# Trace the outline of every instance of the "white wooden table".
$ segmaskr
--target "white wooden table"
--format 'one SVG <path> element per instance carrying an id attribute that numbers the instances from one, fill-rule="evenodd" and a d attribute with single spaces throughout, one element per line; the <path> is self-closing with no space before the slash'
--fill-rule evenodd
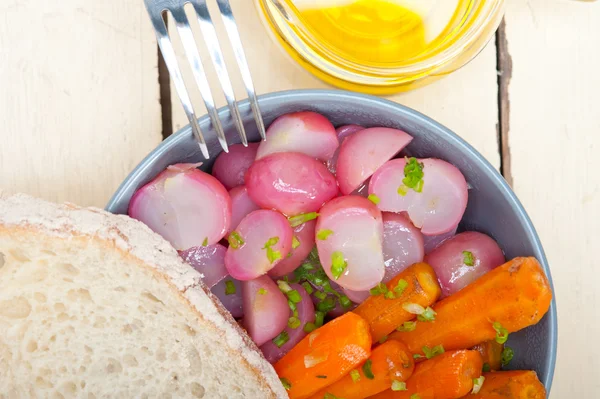
<path id="1" fill-rule="evenodd" d="M 597 256 L 594 251 L 600 240 L 600 103 L 597 99 L 600 92 L 600 3 L 580 3 L 564 0 L 509 0 L 505 22 L 497 36 L 473 62 L 447 78 L 420 90 L 392 97 L 397 101 L 430 115 L 468 140 L 505 174 L 534 221 L 546 249 L 554 278 L 559 317 L 559 354 L 551 398 L 600 398 L 600 314 L 599 273 L 593 269 Z M 127 173 L 170 131 L 187 124 L 174 94 L 172 115 L 162 114 L 161 101 L 169 100 L 164 90 L 160 93 L 156 43 L 141 0 L 0 0 L 0 188 L 10 192 L 26 192 L 60 202 L 64 200 L 102 207 Z M 278 47 L 268 39 L 250 0 L 232 0 L 259 93 L 295 88 L 317 88 L 325 85 L 289 61 Z"/>

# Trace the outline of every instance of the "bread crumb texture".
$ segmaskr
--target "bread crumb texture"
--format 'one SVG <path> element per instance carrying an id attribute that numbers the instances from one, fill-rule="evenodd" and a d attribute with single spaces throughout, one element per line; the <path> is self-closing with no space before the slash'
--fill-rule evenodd
<path id="1" fill-rule="evenodd" d="M 180 260 L 175 250 L 165 241 L 142 224 L 125 216 L 115 216 L 98 209 L 84 209 L 71 205 L 57 205 L 22 195 L 0 198 L 0 398 L 280 398 L 288 397 L 273 370 L 248 337 L 202 285 L 198 273 Z"/>

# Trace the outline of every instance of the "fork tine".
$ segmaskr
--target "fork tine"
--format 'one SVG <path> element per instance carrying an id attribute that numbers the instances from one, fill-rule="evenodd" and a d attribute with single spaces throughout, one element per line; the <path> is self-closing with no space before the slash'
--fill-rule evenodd
<path id="1" fill-rule="evenodd" d="M 227 69 L 224 60 L 215 29 L 206 4 L 206 0 L 190 0 L 189 2 L 193 5 L 196 11 L 201 30 L 217 73 L 221 86 L 224 92 L 229 109 L 241 139 L 243 145 L 247 146 L 248 142 L 235 97 Z"/>
<path id="2" fill-rule="evenodd" d="M 208 112 L 209 117 L 216 132 L 220 144 L 224 151 L 228 153 L 228 146 L 222 126 L 216 110 L 213 97 L 211 91 L 193 35 L 184 9 L 171 10 L 171 13 L 176 23 L 176 25 L 195 79 Z"/>
<path id="3" fill-rule="evenodd" d="M 256 124 L 262 139 L 266 141 L 266 137 L 264 124 L 255 92 L 254 86 L 251 77 L 250 70 L 246 58 L 238 29 L 234 18 L 229 0 L 217 0 L 222 19 L 236 58 L 248 96 Z"/>
<path id="4" fill-rule="evenodd" d="M 190 123 L 193 133 L 196 137 L 201 151 L 205 159 L 209 159 L 209 153 L 203 136 L 198 123 L 191 101 L 178 65 L 176 56 L 171 42 L 168 35 L 168 32 L 162 17 L 162 11 L 152 5 L 150 0 L 145 1 L 147 10 L 152 22 L 163 58 L 171 76 L 187 117 Z"/>

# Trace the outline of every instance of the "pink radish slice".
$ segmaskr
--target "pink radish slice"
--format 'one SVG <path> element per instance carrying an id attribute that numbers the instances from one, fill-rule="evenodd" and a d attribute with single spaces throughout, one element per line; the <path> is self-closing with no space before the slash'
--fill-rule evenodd
<path id="1" fill-rule="evenodd" d="M 381 282 L 385 272 L 385 268 L 382 250 L 383 234 L 382 215 L 378 208 L 369 200 L 358 196 L 345 196 L 336 198 L 325 204 L 319 213 L 316 230 L 317 238 L 316 242 L 320 260 L 324 270 L 329 278 L 344 288 L 356 291 L 368 290 Z M 338 257 L 338 263 L 347 264 L 340 275 L 336 277 L 332 271 L 332 260 Z M 330 232 L 326 239 L 318 239 L 319 235 L 323 231 Z"/>
<path id="2" fill-rule="evenodd" d="M 230 190 L 229 194 L 231 198 L 232 206 L 232 214 L 230 226 L 228 233 L 234 230 L 238 226 L 242 219 L 250 213 L 256 210 L 259 210 L 260 208 L 257 204 L 252 201 L 248 194 L 247 190 L 245 186 L 237 186 Z"/>
<path id="3" fill-rule="evenodd" d="M 440 245 L 446 240 L 454 236 L 455 236 L 458 226 L 458 225 L 452 229 L 448 232 L 443 234 L 432 236 L 423 236 L 424 242 L 425 253 L 426 255 L 430 253 Z"/>
<path id="4" fill-rule="evenodd" d="M 225 265 L 230 275 L 236 279 L 244 281 L 254 279 L 266 273 L 274 267 L 285 258 L 291 249 L 293 236 L 293 231 L 287 219 L 281 214 L 275 211 L 265 210 L 257 210 L 249 214 L 240 222 L 235 231 L 230 234 L 229 247 L 225 256 Z M 271 253 L 271 259 L 268 258 Z"/>
<path id="5" fill-rule="evenodd" d="M 239 318 L 244 315 L 242 293 L 242 286 L 240 281 L 228 276 L 212 287 L 211 292 L 219 299 L 222 304 L 231 314 L 235 318 Z M 227 290 L 226 290 L 228 282 L 231 282 L 235 288 L 235 292 L 227 294 Z"/>
<path id="6" fill-rule="evenodd" d="M 463 232 L 447 240 L 426 257 L 425 261 L 434 268 L 442 289 L 442 296 L 449 296 L 463 288 L 496 267 L 502 265 L 505 261 L 504 254 L 494 239 L 484 234 L 477 232 Z M 472 266 L 468 265 L 470 256 L 472 253 Z"/>
<path id="7" fill-rule="evenodd" d="M 355 125 L 351 124 L 349 125 L 345 125 L 341 126 L 336 129 L 336 133 L 339 141 L 342 142 L 342 140 L 353 134 L 357 132 L 365 129 L 365 128 L 359 125 Z"/>
<path id="8" fill-rule="evenodd" d="M 464 176 L 455 166 L 442 160 L 429 158 L 417 160 L 423 164 L 423 183 L 422 192 L 417 192 L 412 189 L 405 189 L 405 195 L 398 194 L 398 189 L 404 186 L 403 180 L 405 176 L 404 171 L 406 159 L 396 159 L 389 161 L 384 165 L 372 176 L 368 192 L 377 196 L 380 201 L 377 206 L 383 211 L 396 212 L 406 211 L 414 225 L 419 228 L 424 235 L 436 235 L 443 234 L 453 229 L 460 221 L 466 209 L 468 197 L 467 185 Z"/>
<path id="9" fill-rule="evenodd" d="M 320 160 L 325 161 L 332 157 L 339 144 L 335 129 L 329 120 L 318 113 L 305 111 L 287 114 L 279 117 L 271 124 L 266 133 L 267 140 L 260 143 L 256 157 L 257 160 L 274 153 L 289 152 L 297 152 L 305 154 L 312 158 L 316 158 Z"/>
<path id="10" fill-rule="evenodd" d="M 341 145 L 346 138 L 355 133 L 359 131 L 365 129 L 361 126 L 355 125 L 344 125 L 335 130 L 340 144 Z M 330 172 L 334 174 L 336 173 L 336 169 L 337 161 L 339 155 L 340 147 L 338 147 L 331 158 L 327 160 L 327 167 Z"/>
<path id="11" fill-rule="evenodd" d="M 216 178 L 229 190 L 237 186 L 243 185 L 245 174 L 250 165 L 254 162 L 259 145 L 259 143 L 249 143 L 247 148 L 241 144 L 237 144 L 229 146 L 229 153 L 222 152 L 216 159 L 212 168 L 212 175 Z"/>
<path id="12" fill-rule="evenodd" d="M 214 177 L 197 169 L 198 164 L 177 164 L 169 167 L 150 182 L 137 191 L 130 201 L 128 214 L 133 218 L 141 221 L 172 244 L 178 251 L 205 244 L 210 245 L 218 243 L 224 236 L 229 227 L 231 218 L 231 200 L 228 193 L 221 183 Z"/>
<path id="13" fill-rule="evenodd" d="M 185 261 L 204 276 L 202 280 L 207 287 L 211 288 L 225 278 L 228 274 L 224 264 L 224 260 L 227 249 L 223 246 L 219 244 L 213 244 L 215 245 L 205 246 L 193 247 L 179 253 L 183 260 Z"/>
<path id="14" fill-rule="evenodd" d="M 316 221 L 312 220 L 298 226 L 293 229 L 295 236 L 299 246 L 291 250 L 290 254 L 273 268 L 267 273 L 272 277 L 280 277 L 288 274 L 294 271 L 306 258 L 311 251 L 315 244 L 315 231 Z"/>
<path id="15" fill-rule="evenodd" d="M 255 162 L 249 169 L 246 176 L 246 185 L 249 194 L 255 203 L 266 209 L 275 209 L 289 216 L 318 211 L 321 206 L 338 193 L 337 183 L 334 176 L 330 173 L 322 163 L 304 154 L 298 153 L 276 153 L 265 157 Z"/>
<path id="16" fill-rule="evenodd" d="M 360 304 L 366 300 L 370 295 L 370 293 L 368 290 L 362 291 L 355 291 L 344 289 L 344 292 L 348 297 L 354 304 Z"/>
<path id="17" fill-rule="evenodd" d="M 343 194 L 348 194 L 352 192 L 356 189 L 379 168 L 388 160 L 392 158 L 412 141 L 412 136 L 400 130 L 388 128 L 379 127 L 365 129 L 355 133 L 346 139 L 341 146 L 337 163 L 337 179 L 341 190 Z"/>
<path id="18" fill-rule="evenodd" d="M 387 282 L 412 264 L 423 261 L 424 255 L 424 243 L 423 236 L 420 231 L 413 225 L 405 214 L 400 214 L 384 212 L 383 217 L 384 238 L 383 239 L 383 253 L 386 269 L 383 282 Z"/>
<path id="19" fill-rule="evenodd" d="M 255 279 L 242 282 L 242 293 L 244 313 L 243 325 L 254 342 L 259 346 L 276 337 L 287 325 L 290 313 L 287 297 L 281 292 L 276 283 L 271 280 L 268 276 L 262 276 Z"/>
<path id="20" fill-rule="evenodd" d="M 290 350 L 308 334 L 304 330 L 305 323 L 314 323 L 315 319 L 315 311 L 313 303 L 310 297 L 302 286 L 298 284 L 290 284 L 290 286 L 293 290 L 297 290 L 303 300 L 296 304 L 300 326 L 296 328 L 290 328 L 288 325 L 285 329 L 288 335 L 289 339 L 285 344 L 278 348 L 272 341 L 273 340 L 268 341 L 260 347 L 263 354 L 268 361 L 273 364 L 283 357 Z M 292 313 L 290 310 L 289 317 L 291 317 Z"/>

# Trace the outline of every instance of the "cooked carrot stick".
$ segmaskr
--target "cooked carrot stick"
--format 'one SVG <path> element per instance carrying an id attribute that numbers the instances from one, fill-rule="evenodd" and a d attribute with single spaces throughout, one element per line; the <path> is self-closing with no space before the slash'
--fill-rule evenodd
<path id="1" fill-rule="evenodd" d="M 353 311 L 364 318 L 369 324 L 373 341 L 378 341 L 393 331 L 401 324 L 414 318 L 414 314 L 410 313 L 403 308 L 403 304 L 412 303 L 425 307 L 432 305 L 439 298 L 441 291 L 434 270 L 427 263 L 418 263 L 409 267 L 387 283 L 387 291 L 394 293 L 394 298 L 390 299 L 383 295 L 370 296 Z M 394 291 L 398 286 L 400 279 L 404 281 L 405 287 L 401 294 L 397 294 L 398 290 Z"/>
<path id="2" fill-rule="evenodd" d="M 406 382 L 406 390 L 399 391 L 387 390 L 371 397 L 370 399 L 409 399 L 413 395 L 417 395 L 422 399 L 458 399 L 470 392 L 473 387 L 473 379 L 480 377 L 483 363 L 479 352 L 466 350 L 446 352 L 416 365 L 413 375 Z"/>
<path id="3" fill-rule="evenodd" d="M 365 320 L 352 312 L 349 312 L 331 321 L 309 334 L 276 363 L 274 367 L 279 376 L 289 385 L 288 394 L 291 399 L 300 399 L 307 398 L 324 387 L 337 381 L 370 357 L 372 343 L 368 325 Z"/>
<path id="4" fill-rule="evenodd" d="M 387 341 L 374 349 L 369 359 L 350 373 L 335 383 L 322 389 L 311 397 L 311 399 L 323 399 L 328 394 L 332 395 L 337 398 L 352 399 L 362 399 L 378 393 L 388 389 L 392 386 L 393 381 L 404 382 L 412 375 L 414 368 L 414 363 L 412 355 L 404 344 L 398 341 Z"/>
<path id="5" fill-rule="evenodd" d="M 477 350 L 482 356 L 484 367 L 485 370 L 487 364 L 489 368 L 487 371 L 495 371 L 500 369 L 502 365 L 502 353 L 504 349 L 504 344 L 500 344 L 495 340 L 491 340 L 479 344 L 470 349 Z"/>
<path id="6" fill-rule="evenodd" d="M 475 399 L 519 399 L 523 398 L 530 399 L 546 399 L 546 391 L 544 386 L 539 380 L 535 371 L 502 371 L 500 372 L 483 373 L 485 378 L 481 390 L 476 394 L 469 394 L 464 398 Z"/>
<path id="7" fill-rule="evenodd" d="M 398 339 L 406 343 L 413 353 L 422 353 L 422 348 L 426 346 L 430 347 L 441 345 L 447 350 L 470 348 L 481 342 L 496 339 L 497 333 L 494 324 L 501 329 L 502 335 L 506 332 L 511 333 L 537 323 L 549 309 L 552 293 L 547 278 L 537 260 L 532 257 L 521 257 L 512 260 L 486 274 L 456 293 L 438 302 L 433 308 L 437 314 L 433 322 L 418 322 L 414 331 L 393 333 L 389 339 Z"/>

